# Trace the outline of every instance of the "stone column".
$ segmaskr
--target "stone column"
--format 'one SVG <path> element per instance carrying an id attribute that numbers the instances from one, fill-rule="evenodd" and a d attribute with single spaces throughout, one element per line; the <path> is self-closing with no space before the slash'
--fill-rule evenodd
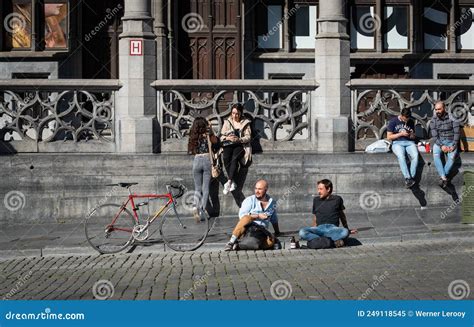
<path id="1" fill-rule="evenodd" d="M 166 79 L 168 75 L 167 60 L 167 50 L 166 31 L 166 27 L 164 23 L 163 0 L 153 0 L 152 5 L 154 20 L 154 32 L 156 36 L 157 70 L 157 79 Z"/>
<path id="2" fill-rule="evenodd" d="M 150 7 L 150 0 L 125 0 L 125 11 L 123 19 L 123 32 L 120 36 L 119 47 L 119 78 L 123 85 L 118 94 L 116 109 L 116 123 L 118 151 L 130 153 L 151 153 L 159 150 L 156 140 L 157 135 L 156 106 L 156 92 L 150 85 L 156 78 L 157 73 L 156 66 L 156 46 Z M 130 55 L 131 40 L 142 41 L 142 55 Z"/>
<path id="3" fill-rule="evenodd" d="M 311 109 L 313 140 L 313 147 L 319 152 L 349 152 L 350 118 L 350 91 L 345 85 L 350 79 L 350 41 L 346 29 L 347 20 L 344 15 L 345 9 L 345 0 L 320 0 L 320 15 L 318 21 L 318 33 L 316 37 L 315 62 L 315 77 L 320 86 L 313 94 Z"/>

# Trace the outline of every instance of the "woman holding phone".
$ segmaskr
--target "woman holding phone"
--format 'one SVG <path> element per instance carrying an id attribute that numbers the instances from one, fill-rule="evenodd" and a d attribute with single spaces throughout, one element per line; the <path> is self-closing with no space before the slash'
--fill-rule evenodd
<path id="1" fill-rule="evenodd" d="M 231 116 L 225 121 L 221 131 L 221 140 L 223 148 L 223 159 L 225 168 L 227 172 L 228 180 L 224 185 L 223 193 L 226 194 L 235 190 L 237 186 L 234 179 L 237 174 L 240 164 L 247 165 L 251 159 L 251 148 L 250 144 L 251 140 L 251 122 L 243 117 L 243 106 L 237 103 L 232 106 L 231 112 Z"/>

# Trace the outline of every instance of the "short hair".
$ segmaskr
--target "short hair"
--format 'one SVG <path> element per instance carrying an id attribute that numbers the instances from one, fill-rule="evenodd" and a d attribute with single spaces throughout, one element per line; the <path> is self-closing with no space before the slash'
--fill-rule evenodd
<path id="1" fill-rule="evenodd" d="M 401 111 L 401 116 L 409 118 L 411 117 L 411 110 L 408 108 L 403 108 Z"/>
<path id="2" fill-rule="evenodd" d="M 255 184 L 255 185 L 259 183 L 260 182 L 264 182 L 266 187 L 265 188 L 267 191 L 269 186 L 268 183 L 268 181 L 264 179 L 258 179 Z"/>
<path id="3" fill-rule="evenodd" d="M 434 107 L 436 107 L 437 104 L 441 104 L 443 106 L 444 110 L 446 106 L 444 101 L 440 100 L 439 100 L 434 103 Z"/>
<path id="4" fill-rule="evenodd" d="M 244 109 L 242 104 L 238 103 L 234 103 L 231 108 L 231 112 L 234 108 L 237 109 L 239 113 L 242 117 L 243 113 L 243 111 Z"/>
<path id="5" fill-rule="evenodd" d="M 328 188 L 331 194 L 333 190 L 333 183 L 328 179 L 322 179 L 317 182 L 317 185 L 322 184 L 324 185 L 327 190 Z"/>

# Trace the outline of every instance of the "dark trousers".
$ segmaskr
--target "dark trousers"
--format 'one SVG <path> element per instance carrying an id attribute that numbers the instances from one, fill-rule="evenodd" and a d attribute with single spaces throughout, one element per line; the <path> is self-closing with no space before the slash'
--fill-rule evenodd
<path id="1" fill-rule="evenodd" d="M 223 156 L 224 165 L 226 169 L 228 177 L 229 180 L 233 180 L 233 179 L 238 167 L 240 159 L 244 156 L 245 152 L 242 145 L 240 144 L 233 144 L 235 145 L 231 145 L 224 147 Z"/>

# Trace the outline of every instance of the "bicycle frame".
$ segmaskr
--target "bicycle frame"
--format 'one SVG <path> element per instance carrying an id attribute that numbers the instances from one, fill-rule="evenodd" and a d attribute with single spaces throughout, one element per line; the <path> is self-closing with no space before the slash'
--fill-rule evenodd
<path id="1" fill-rule="evenodd" d="M 137 213 L 139 207 L 135 203 L 135 199 L 145 198 L 150 199 L 167 199 L 168 201 L 158 210 L 154 213 L 152 218 L 148 217 L 146 227 L 153 223 L 166 209 L 170 210 L 172 208 L 168 207 L 172 204 L 175 205 L 175 200 L 171 192 L 164 194 L 132 194 L 130 187 L 128 190 L 129 194 L 127 200 L 123 202 L 118 212 L 108 227 L 113 226 L 123 210 L 127 207 L 130 202 L 134 219 L 137 225 L 139 222 L 139 217 Z M 116 230 L 128 232 L 132 233 L 132 230 L 116 227 L 112 227 Z"/>

